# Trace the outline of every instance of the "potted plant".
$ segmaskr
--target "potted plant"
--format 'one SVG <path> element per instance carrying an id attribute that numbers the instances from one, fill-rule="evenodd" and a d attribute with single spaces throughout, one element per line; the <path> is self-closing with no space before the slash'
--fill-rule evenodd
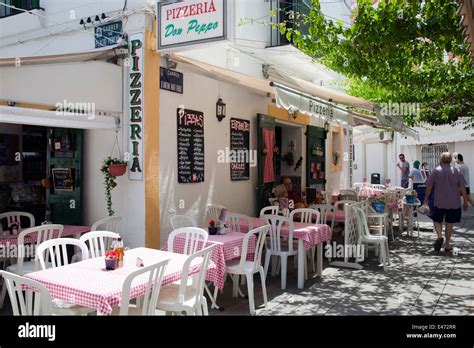
<path id="1" fill-rule="evenodd" d="M 218 227 L 216 225 L 216 221 L 214 220 L 210 220 L 209 222 L 208 229 L 209 235 L 216 235 L 218 231 Z"/>
<path id="2" fill-rule="evenodd" d="M 417 193 L 414 189 L 407 191 L 405 194 L 406 202 L 409 204 L 414 204 L 416 200 L 417 194 Z"/>
<path id="3" fill-rule="evenodd" d="M 106 251 L 105 260 L 106 270 L 115 270 L 117 266 L 118 255 L 116 251 L 112 249 L 107 252 Z"/>
<path id="4" fill-rule="evenodd" d="M 385 194 L 382 194 L 382 195 L 371 197 L 369 200 L 372 207 L 377 213 L 384 213 L 385 211 L 385 206 L 387 198 Z"/>
<path id="5" fill-rule="evenodd" d="M 113 158 L 109 156 L 103 162 L 101 169 L 101 171 L 104 175 L 104 181 L 106 198 L 107 208 L 109 216 L 113 216 L 114 212 L 112 209 L 112 201 L 111 192 L 117 185 L 116 181 L 116 177 L 124 174 L 127 166 L 127 162 L 116 158 Z"/>

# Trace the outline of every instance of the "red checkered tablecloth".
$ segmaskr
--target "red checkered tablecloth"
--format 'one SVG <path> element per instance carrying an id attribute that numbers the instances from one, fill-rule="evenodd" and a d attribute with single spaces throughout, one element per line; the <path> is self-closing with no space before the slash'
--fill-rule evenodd
<path id="1" fill-rule="evenodd" d="M 303 239 L 303 245 L 305 249 L 310 249 L 318 244 L 320 244 L 331 240 L 332 232 L 330 226 L 323 224 L 305 224 L 307 223 L 294 222 L 294 226 L 293 239 Z M 288 225 L 283 225 L 280 232 L 282 237 L 289 237 L 290 229 Z M 254 218 L 253 225 L 254 228 L 262 226 L 268 223 L 259 218 Z"/>
<path id="2" fill-rule="evenodd" d="M 137 248 L 126 251 L 123 267 L 112 271 L 105 271 L 105 261 L 104 257 L 91 259 L 68 265 L 27 274 L 25 277 L 41 282 L 50 291 L 51 297 L 89 308 L 95 308 L 99 312 L 105 315 L 111 315 L 113 307 L 120 304 L 123 283 L 128 275 L 139 268 L 136 265 L 137 256 L 141 258 L 146 266 L 165 260 L 170 259 L 162 281 L 163 286 L 180 280 L 182 268 L 188 256 L 159 250 L 144 248 Z M 145 293 L 149 275 L 143 274 L 135 279 L 132 284 L 130 298 L 137 298 Z M 199 272 L 201 259 L 197 258 L 192 265 L 190 275 Z"/>
<path id="3" fill-rule="evenodd" d="M 218 246 L 213 250 L 211 257 L 211 261 L 217 266 L 209 269 L 206 276 L 206 280 L 213 282 L 215 286 L 221 289 L 224 287 L 224 277 L 226 269 L 226 262 L 231 260 L 240 259 L 242 251 L 243 240 L 245 235 L 244 233 L 236 232 L 229 232 L 224 235 L 209 235 L 206 247 L 215 244 Z M 182 253 L 184 249 L 185 237 L 180 235 L 177 235 L 174 241 L 173 248 L 175 253 Z M 247 259 L 252 261 L 255 253 L 256 240 L 254 236 L 250 238 L 247 253 Z M 198 248 L 202 248 L 201 244 Z"/>
<path id="4" fill-rule="evenodd" d="M 359 196 L 361 197 L 368 198 L 374 196 L 381 196 L 384 192 L 384 190 L 380 189 L 375 189 L 371 188 L 370 190 L 367 190 L 363 188 L 362 187 L 359 191 Z"/>
<path id="5" fill-rule="evenodd" d="M 82 234 L 90 231 L 91 227 L 89 226 L 82 226 L 64 225 L 64 228 L 61 237 L 68 237 L 73 236 L 77 234 Z M 0 236 L 0 247 L 3 245 L 7 246 L 8 245 L 16 245 L 18 242 L 18 235 L 14 235 L 12 236 Z M 25 239 L 25 243 L 34 243 L 36 240 L 36 235 L 34 234 L 26 237 Z M 58 231 L 55 231 L 54 239 L 58 237 Z"/>

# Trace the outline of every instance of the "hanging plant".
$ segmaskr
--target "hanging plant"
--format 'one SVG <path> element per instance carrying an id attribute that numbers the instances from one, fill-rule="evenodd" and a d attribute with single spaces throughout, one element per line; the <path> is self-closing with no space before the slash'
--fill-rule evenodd
<path id="1" fill-rule="evenodd" d="M 104 160 L 102 164 L 101 171 L 104 175 L 104 180 L 106 199 L 107 209 L 109 216 L 113 216 L 114 212 L 112 209 L 112 200 L 111 193 L 113 189 L 117 186 L 116 177 L 124 174 L 127 166 L 127 162 L 116 158 L 109 157 Z"/>

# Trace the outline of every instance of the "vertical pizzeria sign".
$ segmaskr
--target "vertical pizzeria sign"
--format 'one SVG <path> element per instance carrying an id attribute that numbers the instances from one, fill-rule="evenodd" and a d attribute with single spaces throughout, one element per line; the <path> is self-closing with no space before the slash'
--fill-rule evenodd
<path id="1" fill-rule="evenodd" d="M 143 154 L 144 114 L 143 74 L 144 60 L 144 37 L 142 32 L 130 35 L 130 51 L 131 58 L 130 63 L 129 86 L 129 152 L 130 156 L 129 171 L 129 179 L 139 181 L 143 180 L 143 162 L 144 152 Z"/>
<path id="2" fill-rule="evenodd" d="M 214 41 L 227 40 L 227 17 L 226 0 L 195 0 L 158 2 L 157 7 L 157 27 L 159 32 L 157 36 L 158 42 L 157 49 L 162 50 Z"/>

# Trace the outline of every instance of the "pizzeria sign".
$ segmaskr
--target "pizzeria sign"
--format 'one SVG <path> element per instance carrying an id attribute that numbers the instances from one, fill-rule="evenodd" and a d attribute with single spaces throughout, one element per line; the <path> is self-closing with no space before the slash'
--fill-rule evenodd
<path id="1" fill-rule="evenodd" d="M 158 50 L 165 50 L 215 41 L 227 40 L 227 17 L 226 0 L 188 0 L 186 1 L 178 1 L 158 2 L 157 8 Z"/>

